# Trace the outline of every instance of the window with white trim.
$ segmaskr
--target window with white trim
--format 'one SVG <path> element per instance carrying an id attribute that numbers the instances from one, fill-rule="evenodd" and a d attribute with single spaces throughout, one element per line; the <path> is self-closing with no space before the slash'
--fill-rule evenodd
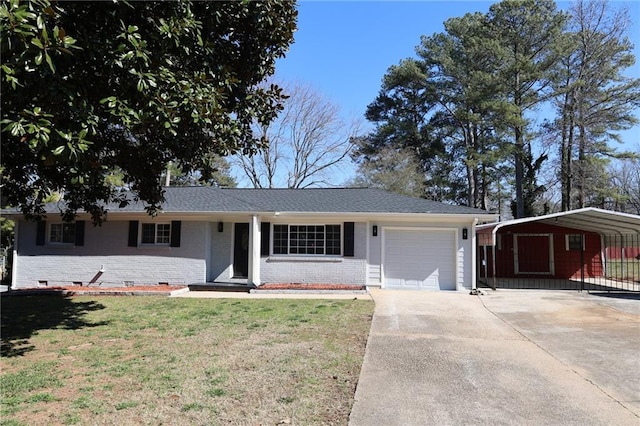
<path id="1" fill-rule="evenodd" d="M 326 225 L 287 225 L 277 224 L 273 226 L 273 253 L 284 255 L 341 255 L 341 225 L 328 224 Z"/>
<path id="2" fill-rule="evenodd" d="M 171 240 L 170 241 L 171 233 L 171 225 L 168 223 L 143 223 L 141 231 L 141 244 L 169 245 Z"/>
<path id="3" fill-rule="evenodd" d="M 75 244 L 75 223 L 51 223 L 49 231 L 49 243 L 56 244 Z"/>
<path id="4" fill-rule="evenodd" d="M 566 240 L 566 251 L 580 251 L 584 248 L 583 235 L 579 234 L 568 234 L 565 236 Z"/>

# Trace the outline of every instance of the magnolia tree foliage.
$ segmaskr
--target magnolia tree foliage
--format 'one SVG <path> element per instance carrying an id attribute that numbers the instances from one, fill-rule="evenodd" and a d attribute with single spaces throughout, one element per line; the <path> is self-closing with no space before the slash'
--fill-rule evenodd
<path id="1" fill-rule="evenodd" d="M 149 213 L 155 213 L 163 200 L 161 174 L 169 161 L 173 161 L 186 173 L 198 171 L 205 181 L 213 172 L 210 156 L 253 151 L 262 143 L 251 132 L 251 122 L 267 125 L 281 109 L 282 93 L 276 85 L 264 87 L 259 84 L 273 73 L 275 60 L 283 56 L 293 40 L 297 14 L 295 3 L 285 0 L 222 2 L 51 2 L 47 0 L 9 0 L 0 5 L 2 72 L 2 191 L 6 204 L 17 206 L 29 217 L 41 215 L 43 202 L 51 192 L 61 192 L 65 201 L 64 217 L 70 220 L 79 208 L 90 212 L 95 222 L 103 220 L 106 214 L 104 204 L 110 202 L 127 203 L 125 187 L 147 204 Z M 122 174 L 122 186 L 111 185 L 108 178 L 116 170 Z"/>

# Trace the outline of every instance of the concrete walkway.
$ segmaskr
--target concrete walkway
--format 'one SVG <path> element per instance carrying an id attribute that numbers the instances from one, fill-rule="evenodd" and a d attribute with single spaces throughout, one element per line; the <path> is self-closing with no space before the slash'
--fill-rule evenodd
<path id="1" fill-rule="evenodd" d="M 640 300 L 610 300 L 575 292 L 490 292 L 483 296 L 472 296 L 465 292 L 427 292 L 375 290 L 371 293 L 377 304 L 349 424 L 353 426 L 368 425 L 613 425 L 640 425 Z"/>
<path id="2" fill-rule="evenodd" d="M 367 293 L 360 293 L 346 292 L 342 293 L 334 292 L 315 292 L 311 291 L 295 292 L 285 292 L 271 291 L 268 293 L 255 293 L 233 292 L 207 291 L 182 291 L 171 294 L 171 297 L 194 298 L 222 298 L 245 299 L 335 299 L 345 299 L 349 300 L 358 299 L 371 300 L 371 295 Z"/>

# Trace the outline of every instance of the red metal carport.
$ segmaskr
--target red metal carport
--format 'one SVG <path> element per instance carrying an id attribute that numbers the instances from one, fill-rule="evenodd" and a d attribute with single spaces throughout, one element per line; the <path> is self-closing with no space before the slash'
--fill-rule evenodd
<path id="1" fill-rule="evenodd" d="M 496 288 L 547 288 L 587 290 L 615 290 L 640 291 L 640 216 L 594 208 L 586 208 L 530 218 L 519 219 L 476 226 L 478 247 L 477 279 L 478 285 Z"/>

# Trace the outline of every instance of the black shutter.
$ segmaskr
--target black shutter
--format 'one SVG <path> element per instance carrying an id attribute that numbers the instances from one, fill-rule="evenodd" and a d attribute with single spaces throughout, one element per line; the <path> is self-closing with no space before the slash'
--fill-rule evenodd
<path id="1" fill-rule="evenodd" d="M 172 221 L 171 224 L 171 237 L 170 246 L 173 247 L 180 247 L 181 239 L 181 221 Z"/>
<path id="2" fill-rule="evenodd" d="M 37 223 L 36 244 L 37 245 L 42 247 L 45 243 L 46 225 L 46 221 L 38 221 Z"/>
<path id="3" fill-rule="evenodd" d="M 344 257 L 354 257 L 354 222 L 344 222 Z"/>
<path id="4" fill-rule="evenodd" d="M 75 246 L 84 246 L 85 226 L 85 221 L 76 221 L 75 224 Z"/>
<path id="5" fill-rule="evenodd" d="M 269 256 L 270 242 L 270 222 L 261 222 L 261 256 Z"/>
<path id="6" fill-rule="evenodd" d="M 128 244 L 129 247 L 137 247 L 138 245 L 138 230 L 139 222 L 137 221 L 129 221 L 129 225 Z"/>

